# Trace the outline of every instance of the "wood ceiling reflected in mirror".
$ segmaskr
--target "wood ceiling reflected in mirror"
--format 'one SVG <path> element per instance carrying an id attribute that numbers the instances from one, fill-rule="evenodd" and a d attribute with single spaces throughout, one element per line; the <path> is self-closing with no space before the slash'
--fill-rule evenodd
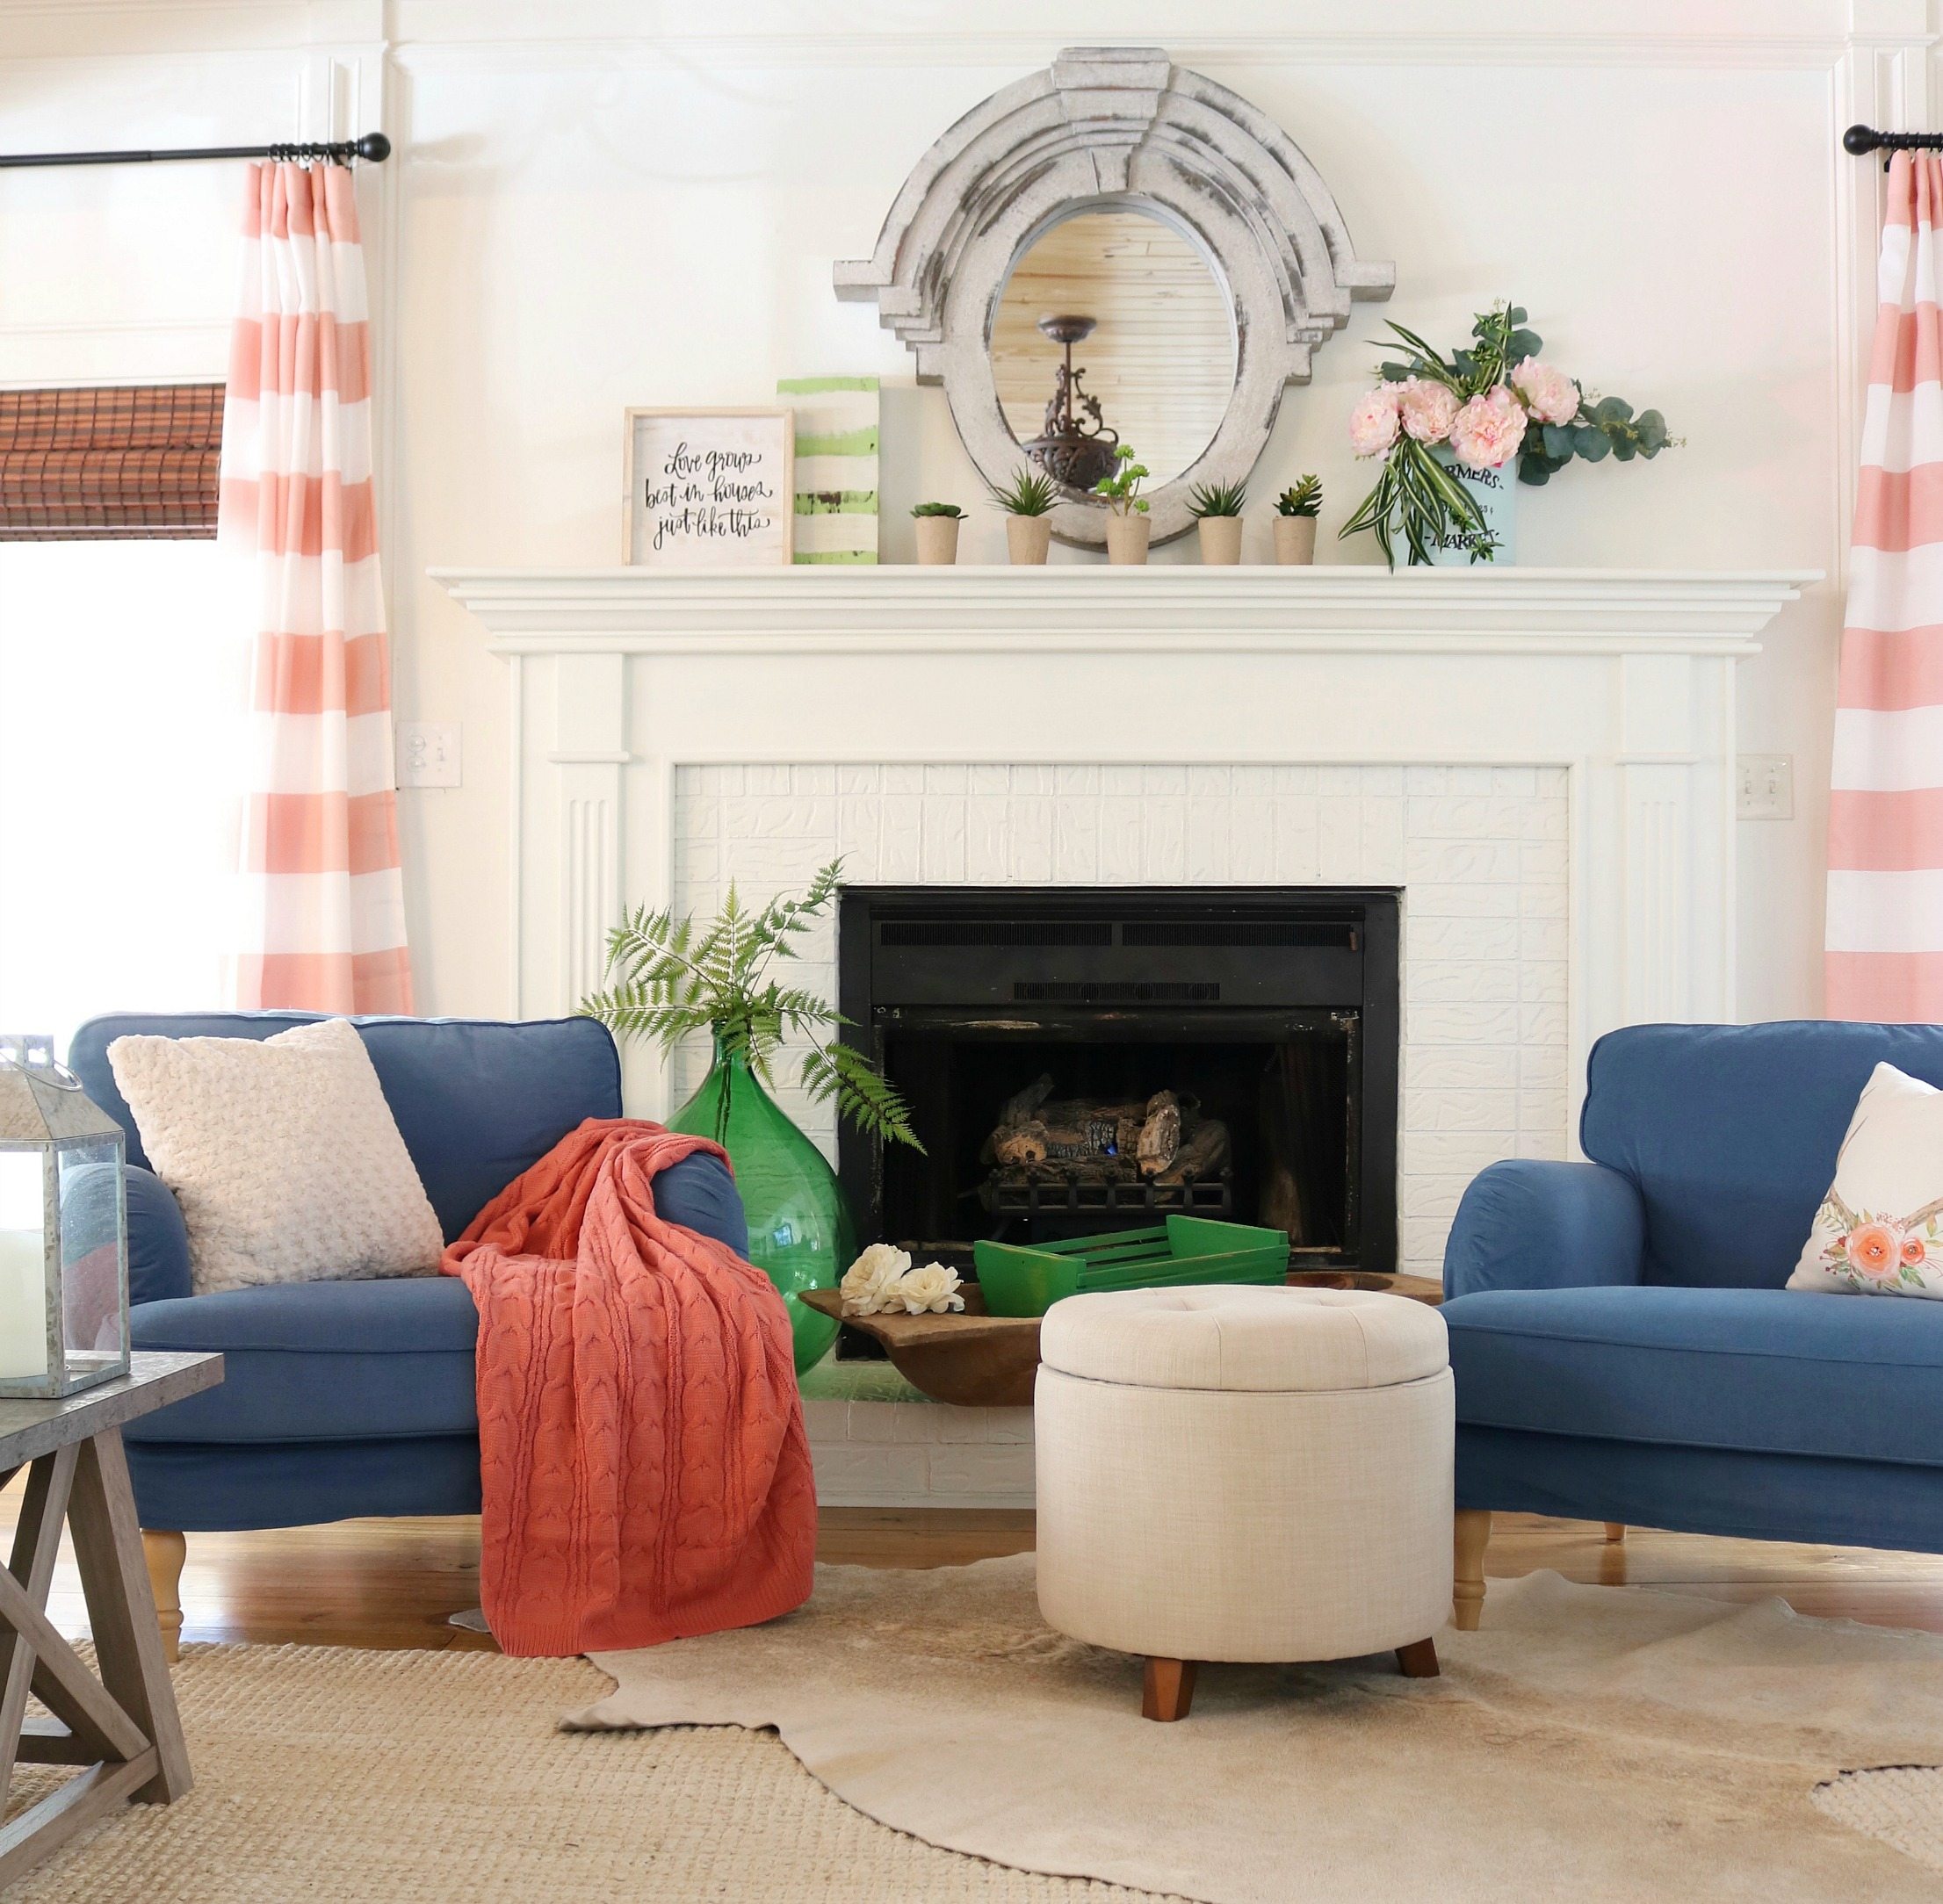
<path id="1" fill-rule="evenodd" d="M 990 352 L 999 402 L 1014 439 L 1030 445 L 1045 429 L 1065 348 L 1054 319 L 1063 315 L 1091 321 L 1091 330 L 1071 345 L 1080 392 L 1097 403 L 1103 429 L 1134 447 L 1157 486 L 1178 476 L 1201 456 L 1219 427 L 1235 382 L 1236 343 L 1231 302 L 1203 253 L 1174 227 L 1138 210 L 1101 210 L 1065 217 L 1030 242 L 1013 269 L 993 320 Z"/>
<path id="2" fill-rule="evenodd" d="M 1145 47 L 1065 49 L 1049 67 L 997 92 L 955 122 L 910 172 L 892 205 L 871 256 L 834 267 L 838 296 L 876 302 L 881 321 L 914 350 L 920 382 L 943 383 L 956 427 L 981 479 L 996 487 L 1025 464 L 1021 444 L 1039 434 L 1060 356 L 1022 329 L 1046 316 L 1094 317 L 1073 358 L 1105 419 L 1155 472 L 1149 518 L 1156 542 L 1186 532 L 1195 485 L 1245 481 L 1268 439 L 1286 385 L 1308 379 L 1311 350 L 1348 322 L 1352 299 L 1387 297 L 1395 268 L 1357 257 L 1339 208 L 1318 173 L 1289 136 L 1239 95 Z M 1217 418 L 1148 415 L 1137 406 L 1206 401 L 1210 352 L 1183 339 L 1181 356 L 1156 374 L 1154 341 L 1138 347 L 1130 313 L 1124 348 L 1146 350 L 1148 363 L 1129 372 L 1117 399 L 1128 407 L 1116 421 L 1103 387 L 1114 374 L 1104 318 L 1083 299 L 1021 295 L 1016 315 L 1004 308 L 1017 265 L 1037 272 L 1036 246 L 1051 242 L 1048 271 L 1082 268 L 1084 259 L 1059 256 L 1103 216 L 1127 234 L 1143 220 L 1178 235 L 1231 314 L 1225 342 L 1211 357 L 1223 369 Z M 1095 547 L 1105 541 L 1105 509 L 1073 487 L 1051 516 L 1061 540 Z"/>

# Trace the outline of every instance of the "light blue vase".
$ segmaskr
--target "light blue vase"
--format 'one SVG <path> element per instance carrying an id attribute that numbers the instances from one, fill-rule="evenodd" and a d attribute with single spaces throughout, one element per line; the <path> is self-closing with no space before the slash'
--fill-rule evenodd
<path id="1" fill-rule="evenodd" d="M 1489 558 L 1478 558 L 1500 566 L 1515 562 L 1517 459 L 1515 456 L 1498 469 L 1473 470 L 1456 464 L 1448 451 L 1439 446 L 1433 454 L 1454 475 L 1475 500 L 1494 545 Z M 1439 538 L 1431 544 L 1433 566 L 1471 566 L 1475 535 L 1461 530 L 1450 537 Z"/>

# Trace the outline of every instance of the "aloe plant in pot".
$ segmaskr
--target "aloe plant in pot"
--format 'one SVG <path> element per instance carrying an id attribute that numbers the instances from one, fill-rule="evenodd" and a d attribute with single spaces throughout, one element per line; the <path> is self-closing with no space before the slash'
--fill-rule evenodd
<path id="1" fill-rule="evenodd" d="M 1319 478 L 1311 473 L 1304 475 L 1278 495 L 1275 505 L 1277 513 L 1274 526 L 1275 557 L 1278 564 L 1301 566 L 1313 563 L 1318 520 L 1322 497 Z"/>
<path id="2" fill-rule="evenodd" d="M 748 1222 L 748 1256 L 782 1292 L 791 1321 L 796 1366 L 799 1374 L 827 1352 L 839 1325 L 796 1299 L 802 1289 L 834 1287 L 857 1253 L 856 1223 L 827 1160 L 768 1093 L 785 1034 L 806 1042 L 798 1076 L 808 1096 L 870 1136 L 922 1150 L 903 1099 L 865 1055 L 839 1040 L 848 1021 L 814 992 L 782 985 L 769 968 L 797 956 L 793 941 L 831 906 L 840 886 L 841 860 L 820 869 L 805 891 L 751 909 L 731 885 L 721 912 L 703 928 L 690 917 L 639 908 L 610 934 L 609 987 L 581 1000 L 579 1012 L 604 1022 L 618 1039 L 642 1038 L 666 1054 L 704 1029 L 713 1039 L 712 1063 L 701 1085 L 667 1121 L 670 1129 L 711 1138 L 727 1150 Z"/>
<path id="3" fill-rule="evenodd" d="M 1147 559 L 1151 527 L 1148 501 L 1138 494 L 1141 485 L 1152 472 L 1136 459 L 1136 451 L 1123 441 L 1116 448 L 1115 470 L 1094 484 L 1094 493 L 1104 499 L 1108 506 L 1107 544 L 1111 565 L 1144 565 Z"/>
<path id="4" fill-rule="evenodd" d="M 1051 537 L 1051 512 L 1059 500 L 1059 487 L 1050 475 L 1021 468 L 1005 487 L 993 488 L 993 501 L 1005 516 L 1008 557 L 1014 566 L 1044 565 L 1047 561 Z"/>
<path id="5" fill-rule="evenodd" d="M 956 564 L 960 525 L 964 513 L 956 503 L 925 501 L 913 507 L 911 513 L 915 523 L 919 564 L 925 566 L 950 566 Z"/>
<path id="6" fill-rule="evenodd" d="M 1203 563 L 1212 566 L 1235 566 L 1240 561 L 1242 536 L 1242 512 L 1246 501 L 1246 482 L 1197 486 L 1190 494 L 1189 513 L 1196 521 Z"/>

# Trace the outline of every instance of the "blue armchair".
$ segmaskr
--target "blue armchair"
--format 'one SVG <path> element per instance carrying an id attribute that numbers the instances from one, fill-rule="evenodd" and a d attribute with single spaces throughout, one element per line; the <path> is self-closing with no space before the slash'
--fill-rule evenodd
<path id="1" fill-rule="evenodd" d="M 443 1276 L 268 1286 L 193 1296 L 184 1218 L 167 1186 L 150 1172 L 132 1114 L 114 1084 L 106 1047 L 125 1034 L 264 1038 L 314 1017 L 302 1013 L 96 1018 L 76 1033 L 69 1062 L 92 1099 L 126 1129 L 132 1340 L 136 1349 L 222 1352 L 224 1383 L 130 1425 L 126 1444 L 138 1511 L 171 1657 L 181 1623 L 179 1585 L 185 1531 L 261 1529 L 357 1517 L 477 1513 L 480 1504 L 474 1381 L 475 1307 L 462 1280 Z M 621 1115 L 619 1059 L 606 1028 L 590 1020 L 517 1022 L 367 1018 L 355 1021 L 448 1242 L 488 1200 L 585 1118 Z M 733 1180 L 716 1158 L 692 1157 L 656 1180 L 661 1214 L 746 1251 L 748 1235 Z"/>
<path id="2" fill-rule="evenodd" d="M 1492 1510 L 1516 1511 L 1725 1535 L 1943 1552 L 1943 1302 L 1786 1291 L 1861 1088 L 1878 1061 L 1943 1086 L 1943 1027 L 1800 1021 L 1748 1026 L 1641 1026 L 1610 1034 L 1593 1048 L 1580 1132 L 1585 1163 L 1508 1162 L 1490 1166 L 1467 1189 L 1446 1247 L 1444 1307 L 1456 1389 L 1457 1617 L 1476 1626 Z"/>

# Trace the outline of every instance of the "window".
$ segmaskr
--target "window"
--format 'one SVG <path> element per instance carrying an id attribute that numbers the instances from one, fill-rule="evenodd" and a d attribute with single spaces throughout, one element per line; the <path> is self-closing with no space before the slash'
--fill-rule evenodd
<path id="1" fill-rule="evenodd" d="M 205 1009 L 220 1004 L 236 737 L 233 713 L 245 659 L 237 590 L 249 566 L 220 559 L 212 540 L 0 540 L 0 1025 L 10 1030 L 52 1032 L 61 1051 L 77 1023 L 103 1011 Z"/>

